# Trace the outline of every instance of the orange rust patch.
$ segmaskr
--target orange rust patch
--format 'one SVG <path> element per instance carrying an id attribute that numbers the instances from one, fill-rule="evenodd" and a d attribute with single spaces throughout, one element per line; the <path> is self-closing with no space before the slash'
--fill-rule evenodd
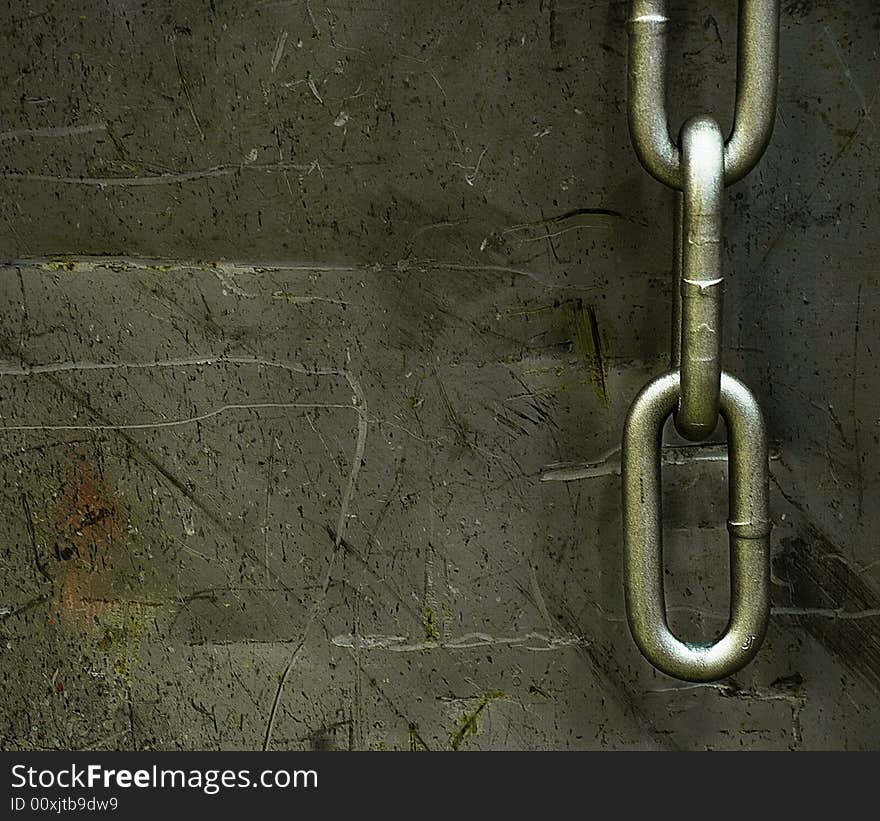
<path id="1" fill-rule="evenodd" d="M 59 615 L 77 616 L 81 618 L 96 618 L 109 608 L 108 578 L 126 536 L 126 530 L 117 495 L 107 478 L 82 452 L 78 452 L 62 488 L 48 514 L 54 529 L 56 558 L 60 561 L 59 585 L 56 600 Z"/>
<path id="2" fill-rule="evenodd" d="M 65 541 L 67 549 L 76 553 L 81 559 L 91 555 L 93 563 L 100 561 L 112 546 L 123 540 L 125 531 L 117 508 L 118 502 L 115 492 L 94 465 L 83 457 L 74 463 L 74 469 L 66 482 L 54 512 L 57 523 L 59 537 Z M 63 550 L 64 546 L 59 545 L 59 550 Z"/>
<path id="3" fill-rule="evenodd" d="M 64 571 L 59 591 L 56 597 L 56 603 L 59 619 L 63 622 L 65 618 L 75 617 L 82 620 L 96 621 L 112 606 L 109 600 L 101 596 L 100 591 L 104 588 L 103 580 L 99 576 L 83 570 L 75 566 L 71 566 Z"/>

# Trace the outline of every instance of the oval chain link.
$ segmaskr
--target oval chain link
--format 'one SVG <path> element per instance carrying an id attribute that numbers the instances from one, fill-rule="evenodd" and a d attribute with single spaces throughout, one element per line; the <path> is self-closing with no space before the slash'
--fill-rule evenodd
<path id="1" fill-rule="evenodd" d="M 756 400 L 743 384 L 726 373 L 722 375 L 720 408 L 728 428 L 729 474 L 730 618 L 724 634 L 713 644 L 686 643 L 678 639 L 668 627 L 663 580 L 661 483 L 660 454 L 663 425 L 673 410 L 680 394 L 678 373 L 671 371 L 648 383 L 631 406 L 625 426 L 622 453 L 623 524 L 625 536 L 624 573 L 627 617 L 632 634 L 643 655 L 658 669 L 671 676 L 693 682 L 713 681 L 733 674 L 754 658 L 763 640 L 769 615 L 770 567 L 767 449 L 763 418 Z"/>
<path id="2" fill-rule="evenodd" d="M 743 178 L 757 164 L 770 140 L 775 120 L 778 70 L 779 0 L 740 0 L 737 63 L 737 84 L 733 129 L 726 143 L 724 153 L 725 183 L 729 185 Z M 629 24 L 630 53 L 628 79 L 628 107 L 630 132 L 637 155 L 644 166 L 656 179 L 677 190 L 683 189 L 681 152 L 670 136 L 666 106 L 667 24 L 667 0 L 632 0 Z"/>

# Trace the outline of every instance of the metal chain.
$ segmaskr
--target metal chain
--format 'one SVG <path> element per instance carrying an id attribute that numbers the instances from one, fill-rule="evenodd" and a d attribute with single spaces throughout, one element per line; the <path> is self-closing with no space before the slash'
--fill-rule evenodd
<path id="1" fill-rule="evenodd" d="M 675 205 L 672 370 L 650 382 L 633 402 L 625 424 L 622 452 L 622 496 L 626 607 L 631 631 L 640 650 L 655 667 L 672 676 L 694 682 L 712 681 L 735 673 L 755 656 L 763 640 L 769 616 L 770 533 L 767 438 L 760 407 L 748 388 L 721 368 L 722 295 L 721 236 L 724 186 L 742 178 L 757 164 L 770 139 L 775 114 L 778 62 L 779 0 L 740 0 L 738 67 L 735 124 L 725 145 L 718 123 L 708 115 L 691 118 L 682 128 L 678 146 L 670 140 L 666 116 L 665 86 L 667 17 L 665 0 L 633 0 L 630 22 L 629 119 L 632 140 L 642 164 L 655 177 L 677 191 Z M 677 638 L 668 627 L 663 580 L 660 448 L 664 424 L 672 414 L 679 433 L 691 441 L 702 441 L 714 431 L 720 414 L 727 426 L 729 471 L 730 617 L 725 633 L 713 644 L 686 643 Z"/>

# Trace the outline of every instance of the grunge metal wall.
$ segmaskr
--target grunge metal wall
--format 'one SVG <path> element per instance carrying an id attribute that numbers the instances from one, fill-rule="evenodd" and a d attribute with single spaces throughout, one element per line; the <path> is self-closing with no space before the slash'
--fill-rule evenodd
<path id="1" fill-rule="evenodd" d="M 297 0 L 10 0 L 0 13 L 3 83 L 0 92 L 0 573 L 0 746 L 7 749 L 622 749 L 859 749 L 880 747 L 880 399 L 880 316 L 877 309 L 880 204 L 877 122 L 880 8 L 868 0 L 783 2 L 779 112 L 773 142 L 755 173 L 727 191 L 725 366 L 756 390 L 772 439 L 773 611 L 768 638 L 756 661 L 733 679 L 695 687 L 656 674 L 632 644 L 622 611 L 618 446 L 625 411 L 641 384 L 667 366 L 672 197 L 640 168 L 627 137 L 625 1 Z M 714 444 L 671 451 L 664 469 L 667 583 L 674 628 L 709 640 L 725 623 L 727 599 L 725 448 Z M 736 0 L 672 2 L 670 105 L 673 121 L 707 109 L 729 126 L 735 78 Z"/>

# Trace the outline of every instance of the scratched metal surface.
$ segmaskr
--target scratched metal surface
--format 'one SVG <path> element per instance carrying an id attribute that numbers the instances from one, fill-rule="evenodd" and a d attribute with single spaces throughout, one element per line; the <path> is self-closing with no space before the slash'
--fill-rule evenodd
<path id="1" fill-rule="evenodd" d="M 755 662 L 735 678 L 709 686 L 686 686 L 654 672 L 636 651 L 623 620 L 616 449 L 626 408 L 643 382 L 666 365 L 671 200 L 638 166 L 628 142 L 624 108 L 626 3 L 294 2 L 49 2 L 6 6 L 0 27 L 6 81 L 0 94 L 0 320 L 0 510 L 0 744 L 3 748 L 542 749 L 866 749 L 880 745 L 880 565 L 877 554 L 880 431 L 877 284 L 880 224 L 875 116 L 880 12 L 874 3 L 784 2 L 779 120 L 772 145 L 756 172 L 730 191 L 727 212 L 726 366 L 749 382 L 763 403 L 773 444 L 774 608 L 768 640 Z M 723 625 L 726 599 L 724 450 L 713 445 L 667 452 L 665 499 L 670 617 L 682 634 L 709 639 Z M 673 3 L 672 115 L 710 109 L 728 123 L 735 65 L 735 1 Z"/>

